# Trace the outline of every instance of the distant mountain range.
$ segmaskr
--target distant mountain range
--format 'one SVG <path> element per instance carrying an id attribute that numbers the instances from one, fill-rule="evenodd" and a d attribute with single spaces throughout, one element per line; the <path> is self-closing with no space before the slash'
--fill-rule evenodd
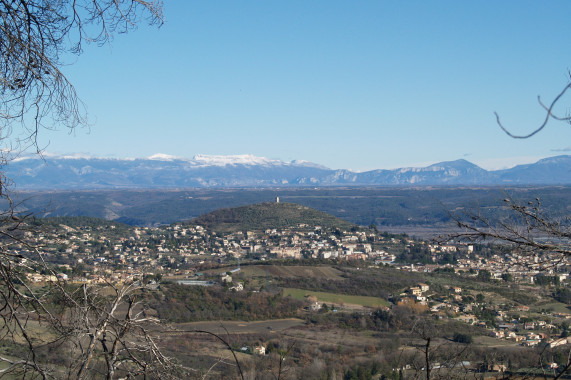
<path id="1" fill-rule="evenodd" d="M 158 154 L 145 159 L 120 159 L 67 156 L 50 156 L 40 159 L 35 156 L 22 158 L 12 161 L 4 168 L 7 176 L 17 184 L 17 188 L 34 190 L 47 189 L 61 190 L 70 189 L 112 189 L 131 188 L 135 189 L 182 188 L 267 187 L 344 186 L 423 186 L 548 185 L 571 185 L 571 156 L 567 155 L 546 158 L 532 164 L 522 165 L 503 170 L 488 171 L 463 159 L 435 164 L 421 168 L 380 169 L 363 172 L 356 172 L 348 170 L 333 170 L 320 165 L 304 161 L 283 162 L 250 155 L 228 156 L 212 156 L 198 155 L 191 159 L 184 159 Z"/>

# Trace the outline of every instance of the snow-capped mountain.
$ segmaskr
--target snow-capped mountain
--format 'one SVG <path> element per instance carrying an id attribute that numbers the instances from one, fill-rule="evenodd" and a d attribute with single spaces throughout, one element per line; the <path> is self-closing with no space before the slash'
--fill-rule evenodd
<path id="1" fill-rule="evenodd" d="M 382 169 L 363 172 L 356 172 L 348 170 L 333 170 L 320 165 L 305 161 L 286 162 L 247 154 L 230 156 L 208 155 L 196 155 L 191 160 L 164 154 L 156 154 L 144 159 L 95 158 L 73 155 L 61 157 L 47 155 L 42 159 L 34 156 L 19 158 L 10 162 L 4 169 L 8 177 L 14 181 L 19 189 L 91 189 L 114 188 L 173 188 L 196 187 L 254 187 L 297 186 L 431 186 L 454 185 L 508 185 L 543 184 L 547 185 L 562 184 L 571 185 L 571 156 L 560 156 L 543 159 L 534 164 L 520 165 L 507 170 L 487 171 L 465 160 L 443 162 L 420 168 L 404 168 L 389 170 Z"/>
<path id="2" fill-rule="evenodd" d="M 247 166 L 261 165 L 266 166 L 281 165 L 286 164 L 279 160 L 273 160 L 262 157 L 258 157 L 250 154 L 242 155 L 202 155 L 198 154 L 190 161 L 202 166 L 224 166 L 249 165 Z"/>

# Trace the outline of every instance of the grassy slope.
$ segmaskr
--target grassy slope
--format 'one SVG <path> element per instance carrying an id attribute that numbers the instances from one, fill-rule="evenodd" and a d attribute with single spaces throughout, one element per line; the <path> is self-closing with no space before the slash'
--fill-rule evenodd
<path id="1" fill-rule="evenodd" d="M 290 296 L 295 299 L 303 300 L 307 296 L 315 296 L 319 302 L 342 304 L 351 304 L 372 307 L 388 306 L 389 302 L 378 297 L 358 296 L 324 292 L 319 292 L 300 289 L 284 288 L 283 291 L 284 296 Z"/>

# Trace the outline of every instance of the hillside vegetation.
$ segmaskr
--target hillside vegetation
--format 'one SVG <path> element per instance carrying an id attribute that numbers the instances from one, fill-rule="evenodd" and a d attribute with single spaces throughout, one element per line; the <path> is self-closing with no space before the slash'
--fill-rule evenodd
<path id="1" fill-rule="evenodd" d="M 332 228 L 352 228 L 354 225 L 331 215 L 300 205 L 292 203 L 273 203 L 267 202 L 248 206 L 222 209 L 203 215 L 192 220 L 191 223 L 200 225 L 208 229 L 218 232 L 229 232 L 249 230 L 261 230 L 277 228 L 289 228 L 304 224 L 310 227 L 317 226 Z"/>
<path id="2" fill-rule="evenodd" d="M 452 221 L 450 212 L 464 209 L 485 210 L 487 216 L 494 219 L 502 215 L 506 195 L 524 204 L 528 201 L 540 197 L 543 211 L 555 219 L 565 218 L 571 211 L 571 187 L 538 187 L 498 189 L 494 187 L 462 188 L 443 187 L 439 188 L 352 188 L 244 189 L 122 190 L 31 192 L 15 196 L 14 201 L 24 211 L 40 217 L 57 216 L 75 216 L 82 215 L 110 219 L 131 225 L 152 226 L 189 220 L 221 208 L 235 207 L 272 201 L 278 193 L 282 201 L 295 203 L 328 213 L 352 223 L 367 226 L 374 224 L 383 230 L 410 233 L 420 229 L 433 229 L 433 236 L 439 236 Z"/>

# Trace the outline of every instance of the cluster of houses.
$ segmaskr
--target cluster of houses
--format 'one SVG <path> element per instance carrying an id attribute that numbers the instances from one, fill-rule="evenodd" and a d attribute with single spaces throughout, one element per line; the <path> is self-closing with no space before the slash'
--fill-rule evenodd
<path id="1" fill-rule="evenodd" d="M 402 270 L 428 272 L 443 268 L 476 276 L 482 270 L 489 272 L 492 279 L 508 274 L 516 281 L 532 283 L 538 274 L 556 275 L 562 283 L 567 279 L 571 266 L 569 258 L 557 260 L 548 253 L 540 258 L 513 252 L 483 256 L 474 250 L 473 245 L 441 245 L 429 244 L 425 241 L 393 236 L 370 229 L 341 230 L 333 228 L 300 224 L 296 228 L 268 229 L 261 231 L 244 231 L 222 234 L 207 230 L 201 226 L 180 224 L 158 227 L 118 227 L 112 224 L 96 226 L 70 226 L 61 224 L 45 228 L 40 233 L 27 233 L 26 240 L 39 249 L 44 259 L 56 263 L 59 269 L 57 275 L 59 279 L 91 282 L 120 281 L 142 271 L 165 275 L 188 274 L 198 265 L 208 262 L 220 263 L 232 259 L 252 260 L 285 259 L 364 260 L 373 265 L 390 265 Z M 432 263 L 408 263 L 398 262 L 402 254 L 419 247 L 429 252 Z M 23 244 L 15 244 L 11 248 L 15 253 L 34 257 L 36 251 Z M 55 280 L 52 274 L 44 275 L 32 273 L 29 279 L 36 282 Z M 455 263 L 439 264 L 439 257 L 454 254 L 457 258 Z"/>
<path id="2" fill-rule="evenodd" d="M 28 233 L 25 239 L 33 246 L 38 248 L 44 259 L 56 263 L 60 271 L 57 275 L 59 279 L 90 282 L 119 281 L 143 270 L 165 275 L 188 274 L 197 266 L 209 262 L 221 263 L 230 259 L 254 260 L 315 258 L 320 259 L 370 260 L 378 264 L 394 264 L 396 257 L 395 253 L 402 249 L 401 239 L 385 238 L 375 231 L 341 231 L 331 228 L 311 227 L 301 224 L 296 228 L 238 232 L 223 234 L 213 232 L 197 225 L 177 225 L 157 227 L 136 227 L 119 229 L 113 224 L 94 227 L 58 225 L 49 227 L 38 233 Z M 15 253 L 34 259 L 35 250 L 24 244 L 16 244 L 11 247 Z M 29 279 L 36 282 L 56 280 L 51 274 L 43 275 L 32 273 Z"/>
<path id="3" fill-rule="evenodd" d="M 431 263 L 398 264 L 392 263 L 399 269 L 417 272 L 431 272 L 439 268 L 448 268 L 456 272 L 471 273 L 474 277 L 482 270 L 489 272 L 492 279 L 501 279 L 507 274 L 516 282 L 533 284 L 538 274 L 557 276 L 559 281 L 563 282 L 568 279 L 571 268 L 571 261 L 569 257 L 562 257 L 559 253 L 549 252 L 542 252 L 540 256 L 521 252 L 516 249 L 501 254 L 495 253 L 488 255 L 483 255 L 474 251 L 474 245 L 442 245 L 428 244 L 427 247 L 431 253 Z M 455 263 L 436 264 L 443 253 L 457 254 Z M 424 245 L 425 241 L 408 241 L 408 247 L 419 244 Z"/>
<path id="4" fill-rule="evenodd" d="M 421 283 L 416 286 L 410 287 L 406 292 L 401 294 L 401 299 L 426 305 L 427 309 L 436 316 L 450 318 L 465 323 L 482 327 L 488 329 L 490 336 L 500 339 L 508 340 L 526 346 L 546 345 L 550 348 L 571 344 L 571 337 L 560 337 L 557 322 L 571 321 L 571 314 L 567 313 L 555 312 L 537 317 L 531 312 L 529 307 L 524 305 L 511 306 L 505 305 L 494 305 L 485 301 L 484 296 L 477 301 L 470 292 L 465 291 L 459 286 L 449 286 L 444 294 L 432 293 L 428 284 Z M 493 310 L 494 322 L 491 326 L 488 321 L 481 320 L 473 313 L 484 308 Z M 509 314 L 523 315 L 525 318 L 509 320 Z M 546 321 L 547 316 L 551 321 Z"/>

